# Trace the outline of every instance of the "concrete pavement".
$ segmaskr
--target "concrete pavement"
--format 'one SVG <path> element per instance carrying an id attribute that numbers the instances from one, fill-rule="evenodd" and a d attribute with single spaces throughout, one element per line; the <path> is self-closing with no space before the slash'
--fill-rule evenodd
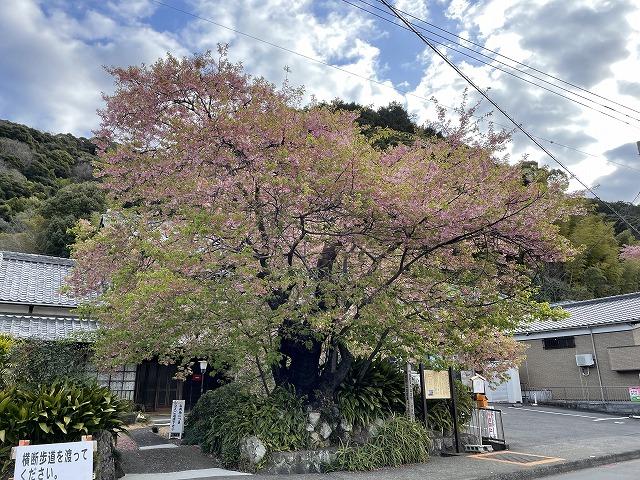
<path id="1" fill-rule="evenodd" d="M 151 426 L 131 430 L 125 448 L 119 448 L 122 467 L 125 473 L 124 480 L 187 480 L 224 477 L 231 478 L 247 474 L 219 468 L 218 462 L 212 457 L 203 454 L 197 446 L 178 445 L 178 440 L 168 440 L 160 435 L 151 432 Z"/>
<path id="2" fill-rule="evenodd" d="M 547 477 L 548 480 L 635 480 L 640 477 L 640 460 L 631 461 L 604 465 L 600 467 Z"/>

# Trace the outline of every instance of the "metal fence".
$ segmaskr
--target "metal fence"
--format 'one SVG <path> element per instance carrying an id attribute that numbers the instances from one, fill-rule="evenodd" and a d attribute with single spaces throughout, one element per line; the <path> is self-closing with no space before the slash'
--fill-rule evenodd
<path id="1" fill-rule="evenodd" d="M 471 419 L 463 428 L 463 432 L 472 437 L 474 444 L 478 445 L 496 443 L 505 445 L 505 438 L 502 417 L 502 411 L 497 409 L 489 408 L 473 408 Z"/>
<path id="2" fill-rule="evenodd" d="M 523 400 L 531 402 L 541 402 L 554 400 L 565 401 L 594 401 L 617 402 L 631 401 L 629 387 L 623 386 L 560 386 L 538 387 L 523 386 L 522 389 Z"/>

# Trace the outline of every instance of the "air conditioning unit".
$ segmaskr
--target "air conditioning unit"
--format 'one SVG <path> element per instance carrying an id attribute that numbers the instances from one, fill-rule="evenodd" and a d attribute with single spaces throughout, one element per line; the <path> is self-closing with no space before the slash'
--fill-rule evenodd
<path id="1" fill-rule="evenodd" d="M 590 354 L 581 354 L 575 355 L 576 359 L 576 362 L 577 366 L 582 367 L 588 367 L 592 366 L 596 363 L 595 362 L 593 354 L 588 353 Z"/>

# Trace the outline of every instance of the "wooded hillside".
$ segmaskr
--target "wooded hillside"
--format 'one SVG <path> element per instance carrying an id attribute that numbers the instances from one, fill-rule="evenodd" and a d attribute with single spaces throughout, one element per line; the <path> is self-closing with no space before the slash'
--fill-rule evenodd
<path id="1" fill-rule="evenodd" d="M 105 207 L 104 198 L 92 176 L 92 161 L 96 159 L 94 146 L 87 138 L 78 138 L 68 134 L 49 134 L 12 122 L 0 120 L 0 249 L 63 256 L 69 256 L 68 244 L 73 243 L 74 237 L 68 230 L 73 227 L 79 218 L 88 218 L 95 212 L 102 212 Z"/>

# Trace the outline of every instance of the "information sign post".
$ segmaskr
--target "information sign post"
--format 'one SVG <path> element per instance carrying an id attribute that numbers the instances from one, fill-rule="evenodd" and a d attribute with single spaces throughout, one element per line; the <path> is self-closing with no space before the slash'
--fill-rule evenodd
<path id="1" fill-rule="evenodd" d="M 173 400 L 171 413 L 169 434 L 169 438 L 176 436 L 181 439 L 184 431 L 185 404 L 185 400 Z"/>

